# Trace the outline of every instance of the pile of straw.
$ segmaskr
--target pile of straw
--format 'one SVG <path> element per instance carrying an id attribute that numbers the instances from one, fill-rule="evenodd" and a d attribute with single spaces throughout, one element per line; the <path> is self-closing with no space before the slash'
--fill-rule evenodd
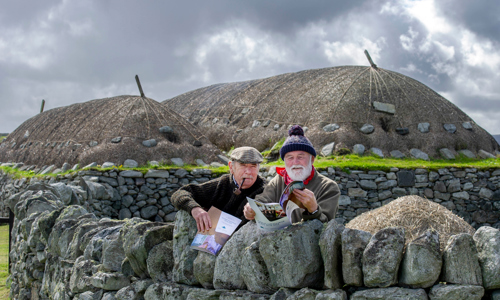
<path id="1" fill-rule="evenodd" d="M 418 196 L 412 195 L 398 198 L 386 205 L 371 211 L 362 214 L 349 222 L 346 227 L 353 229 L 363 230 L 374 234 L 380 230 L 387 227 L 402 226 L 405 230 L 405 245 L 409 243 L 429 229 L 434 229 L 439 233 L 440 245 L 440 249 L 443 250 L 449 238 L 453 235 L 461 233 L 468 233 L 472 235 L 475 233 L 475 229 L 462 219 L 443 206 Z"/>

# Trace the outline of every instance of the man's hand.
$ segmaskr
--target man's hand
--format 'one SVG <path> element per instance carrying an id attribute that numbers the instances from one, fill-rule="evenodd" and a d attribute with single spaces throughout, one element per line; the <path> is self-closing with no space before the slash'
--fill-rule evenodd
<path id="1" fill-rule="evenodd" d="M 256 214 L 255 213 L 253 209 L 252 209 L 248 203 L 244 206 L 244 211 L 243 211 L 245 218 L 249 220 L 253 220 L 254 219 Z"/>
<path id="2" fill-rule="evenodd" d="M 293 189 L 293 193 L 297 199 L 298 200 L 302 203 L 309 213 L 311 213 L 317 210 L 318 209 L 318 205 L 314 194 L 311 190 L 307 189 L 301 190 L 297 189 Z"/>
<path id="3" fill-rule="evenodd" d="M 210 230 L 211 226 L 212 226 L 210 217 L 209 216 L 207 212 L 200 207 L 196 207 L 191 210 L 191 214 L 196 221 L 197 225 L 198 232 L 202 232 Z"/>

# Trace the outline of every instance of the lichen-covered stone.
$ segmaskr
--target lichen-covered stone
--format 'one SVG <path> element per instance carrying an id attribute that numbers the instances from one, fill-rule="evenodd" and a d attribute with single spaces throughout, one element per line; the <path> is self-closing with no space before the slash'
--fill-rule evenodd
<path id="1" fill-rule="evenodd" d="M 430 289 L 429 296 L 429 300 L 446 300 L 450 299 L 457 300 L 479 300 L 483 298 L 484 292 L 484 288 L 480 286 L 474 285 L 469 285 L 447 284 L 439 284 L 434 286 Z"/>
<path id="2" fill-rule="evenodd" d="M 173 247 L 174 267 L 172 271 L 172 277 L 174 282 L 194 285 L 199 283 L 198 282 L 193 273 L 193 264 L 198 254 L 196 250 L 191 249 L 190 246 L 196 234 L 197 230 L 196 222 L 190 214 L 182 210 L 181 210 L 176 214 L 175 225 L 173 233 Z"/>
<path id="3" fill-rule="evenodd" d="M 481 267 L 483 283 L 485 289 L 500 289 L 500 230 L 490 227 L 484 226 L 479 228 L 473 236 L 477 249 L 479 262 Z"/>
<path id="4" fill-rule="evenodd" d="M 215 266 L 216 260 L 217 257 L 211 254 L 202 251 L 198 251 L 197 257 L 193 263 L 193 267 L 194 275 L 198 281 L 204 288 L 209 289 L 213 289 L 214 287 L 213 283 Z"/>
<path id="5" fill-rule="evenodd" d="M 450 236 L 443 254 L 443 266 L 441 276 L 441 280 L 450 283 L 469 285 L 482 285 L 482 275 L 479 263 L 477 250 L 472 235 L 465 233 Z"/>
<path id="6" fill-rule="evenodd" d="M 410 289 L 398 287 L 393 287 L 391 288 L 386 288 L 370 289 L 356 292 L 351 296 L 350 300 L 428 300 L 427 295 L 424 289 Z"/>
<path id="7" fill-rule="evenodd" d="M 156 282 L 161 281 L 167 281 L 172 279 L 172 269 L 174 265 L 173 252 L 173 241 L 168 240 L 153 247 L 150 251 L 147 260 L 147 264 L 148 272 L 153 280 Z"/>
<path id="8" fill-rule="evenodd" d="M 437 231 L 433 230 L 429 230 L 408 244 L 400 267 L 401 273 L 399 283 L 403 285 L 407 285 L 413 288 L 427 288 L 432 286 L 438 279 L 441 272 L 442 260 L 442 256 L 440 252 L 439 236 Z"/>
<path id="9" fill-rule="evenodd" d="M 319 240 L 319 244 L 324 266 L 324 287 L 328 289 L 336 289 L 341 288 L 343 284 L 341 266 L 340 262 L 341 260 L 341 237 L 344 226 L 336 222 L 335 219 L 331 219 L 324 227 Z"/>
<path id="10" fill-rule="evenodd" d="M 244 281 L 246 285 L 248 290 L 257 293 L 263 293 L 272 294 L 278 289 L 276 284 L 270 276 L 267 266 L 260 252 L 259 248 L 260 242 L 256 241 L 244 249 L 242 260 L 241 269 L 241 274 Z"/>
<path id="11" fill-rule="evenodd" d="M 364 285 L 368 287 L 387 287 L 397 283 L 397 278 L 399 266 L 403 255 L 404 241 L 404 228 L 400 227 L 389 227 L 378 231 L 372 238 L 364 251 L 362 260 L 363 266 Z"/>
<path id="12" fill-rule="evenodd" d="M 258 239 L 260 233 L 255 223 L 256 222 L 249 222 L 243 226 L 231 236 L 217 256 L 214 273 L 214 288 L 219 289 L 246 289 L 246 285 L 242 277 L 241 271 L 242 263 L 242 258 L 245 248 Z"/>
<path id="13" fill-rule="evenodd" d="M 301 288 L 305 287 L 318 288 L 323 288 L 323 267 L 320 248 L 318 244 L 323 225 L 318 219 L 314 220 L 292 225 L 282 230 L 275 231 L 265 235 L 261 239 L 259 249 L 262 256 L 268 268 L 271 277 L 278 287 Z"/>
<path id="14" fill-rule="evenodd" d="M 342 256 L 342 270 L 344 283 L 347 285 L 356 286 L 363 286 L 363 280 L 362 261 L 363 253 L 372 236 L 369 232 L 355 229 L 345 228 L 342 234 L 341 240 Z"/>

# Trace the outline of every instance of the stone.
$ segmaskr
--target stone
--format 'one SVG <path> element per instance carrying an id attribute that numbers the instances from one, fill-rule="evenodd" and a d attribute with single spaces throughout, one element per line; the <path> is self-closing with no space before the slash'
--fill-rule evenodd
<path id="1" fill-rule="evenodd" d="M 353 147 L 353 154 L 359 155 L 360 156 L 364 154 L 365 150 L 365 146 L 361 144 L 355 144 Z"/>
<path id="2" fill-rule="evenodd" d="M 443 265 L 441 279 L 449 283 L 472 285 L 482 285 L 482 278 L 481 269 L 479 263 L 477 250 L 473 238 L 470 234 L 462 233 L 450 237 L 444 250 L 443 255 Z"/>
<path id="3" fill-rule="evenodd" d="M 210 162 L 210 166 L 214 168 L 224 167 L 224 165 L 220 163 L 216 162 L 212 162 L 211 164 Z"/>
<path id="4" fill-rule="evenodd" d="M 392 287 L 390 288 L 385 288 L 371 289 L 359 291 L 354 292 L 349 300 L 427 300 L 428 298 L 426 293 L 424 289 L 412 289 L 397 287 Z"/>
<path id="5" fill-rule="evenodd" d="M 373 148 L 369 148 L 371 149 L 369 150 L 372 155 L 382 158 L 384 158 L 384 156 L 382 150 L 378 148 L 372 147 Z"/>
<path id="6" fill-rule="evenodd" d="M 363 267 L 364 285 L 368 287 L 387 287 L 397 283 L 397 278 L 399 266 L 403 256 L 404 242 L 404 228 L 400 227 L 388 227 L 377 232 L 371 239 L 364 251 L 362 261 Z"/>
<path id="7" fill-rule="evenodd" d="M 59 200 L 61 201 L 66 205 L 77 204 L 78 200 L 77 197 L 72 188 L 63 183 L 60 182 L 56 183 L 50 184 L 55 190 L 59 196 Z"/>
<path id="8" fill-rule="evenodd" d="M 428 230 L 423 234 L 408 244 L 400 267 L 400 273 L 399 284 L 406 285 L 415 288 L 427 288 L 433 286 L 434 284 L 439 278 L 441 271 L 442 262 L 440 249 L 439 236 L 438 232 L 434 230 Z"/>
<path id="9" fill-rule="evenodd" d="M 318 244 L 323 225 L 319 220 L 315 219 L 302 223 L 294 224 L 283 229 L 271 232 L 261 237 L 259 249 L 262 256 L 268 268 L 271 277 L 277 285 L 281 287 L 298 288 L 308 287 L 315 288 L 321 288 L 323 285 L 322 261 L 320 248 Z M 290 257 L 295 258 L 290 261 Z"/>
<path id="10" fill-rule="evenodd" d="M 157 215 L 158 211 L 158 207 L 156 206 L 148 206 L 141 208 L 140 213 L 142 218 L 145 219 L 149 219 Z"/>
<path id="11" fill-rule="evenodd" d="M 455 159 L 455 155 L 452 152 L 452 151 L 447 148 L 442 148 L 438 150 L 442 158 L 449 160 L 451 160 Z"/>
<path id="12" fill-rule="evenodd" d="M 386 180 L 388 181 L 380 182 L 377 187 L 380 190 L 384 190 L 389 189 L 398 185 L 396 180 Z"/>
<path id="13" fill-rule="evenodd" d="M 143 178 L 144 175 L 139 171 L 127 170 L 123 171 L 118 174 L 122 177 L 129 178 Z"/>
<path id="14" fill-rule="evenodd" d="M 184 163 L 182 159 L 180 158 L 172 158 L 170 159 L 173 164 L 179 167 L 185 166 L 184 165 Z"/>
<path id="15" fill-rule="evenodd" d="M 172 278 L 172 270 L 174 266 L 173 249 L 173 241 L 167 240 L 153 247 L 148 254 L 147 261 L 146 259 L 148 273 L 155 282 L 160 282 L 170 281 Z"/>
<path id="16" fill-rule="evenodd" d="M 146 140 L 142 142 L 142 145 L 146 147 L 155 147 L 157 145 L 157 141 L 154 139 L 148 139 L 150 140 Z"/>
<path id="17" fill-rule="evenodd" d="M 340 195 L 338 205 L 341 206 L 347 206 L 351 204 L 351 200 L 349 196 L 345 195 Z"/>
<path id="18" fill-rule="evenodd" d="M 407 157 L 400 151 L 398 150 L 394 150 L 390 152 L 391 157 L 396 158 L 403 158 Z"/>
<path id="19" fill-rule="evenodd" d="M 201 159 L 196 159 L 195 161 L 197 165 L 203 167 L 207 167 L 208 165 Z"/>
<path id="20" fill-rule="evenodd" d="M 472 151 L 465 149 L 463 150 L 459 150 L 458 153 L 463 155 L 468 158 L 476 158 L 476 156 Z"/>
<path id="21" fill-rule="evenodd" d="M 257 120 L 254 120 L 252 124 L 252 128 L 255 128 L 260 126 L 261 124 L 261 122 Z"/>
<path id="22" fill-rule="evenodd" d="M 258 239 L 260 232 L 255 222 L 248 222 L 232 235 L 219 253 L 215 264 L 213 285 L 215 289 L 246 289 L 245 281 L 242 275 L 242 268 L 247 267 L 242 264 L 242 258 L 245 248 Z"/>
<path id="23" fill-rule="evenodd" d="M 111 138 L 111 143 L 120 143 L 122 139 L 122 137 L 116 137 L 112 139 Z"/>
<path id="24" fill-rule="evenodd" d="M 377 185 L 374 181 L 370 180 L 360 180 L 360 182 L 359 183 L 361 188 L 365 190 L 375 190 L 377 189 Z"/>
<path id="25" fill-rule="evenodd" d="M 333 123 L 334 124 L 329 124 L 323 127 L 323 131 L 328 132 L 332 132 L 340 128 L 341 127 L 337 124 Z"/>
<path id="26" fill-rule="evenodd" d="M 275 281 L 271 278 L 266 264 L 259 250 L 260 242 L 257 240 L 244 249 L 241 265 L 243 266 L 241 269 L 241 275 L 248 290 L 257 293 L 273 294 L 278 288 Z"/>
<path id="27" fill-rule="evenodd" d="M 198 254 L 196 258 L 193 263 L 193 269 L 194 275 L 200 284 L 206 289 L 213 289 L 214 287 L 213 282 L 215 265 L 217 257 L 211 254 L 202 251 L 198 251 Z"/>
<path id="28" fill-rule="evenodd" d="M 484 158 L 482 159 L 497 158 L 494 155 L 482 149 L 478 152 L 479 157 Z"/>
<path id="29" fill-rule="evenodd" d="M 103 163 L 101 167 L 103 168 L 107 168 L 114 167 L 115 165 L 114 163 L 110 162 L 106 162 L 104 163 Z"/>
<path id="30" fill-rule="evenodd" d="M 444 124 L 443 127 L 447 132 L 451 133 L 455 133 L 456 131 L 456 126 L 453 124 L 451 124 L 447 123 L 449 124 Z"/>
<path id="31" fill-rule="evenodd" d="M 425 153 L 418 149 L 414 148 L 413 147 L 410 151 L 410 153 L 413 158 L 420 159 L 424 160 L 429 161 L 429 156 Z"/>
<path id="32" fill-rule="evenodd" d="M 94 274 L 91 279 L 91 283 L 94 287 L 106 290 L 111 290 L 116 291 L 129 285 L 130 281 L 128 277 L 120 273 L 109 273 L 99 272 Z"/>
<path id="33" fill-rule="evenodd" d="M 119 215 L 119 219 L 121 220 L 128 219 L 132 217 L 132 214 L 128 208 L 122 208 L 121 210 L 120 208 Z"/>
<path id="34" fill-rule="evenodd" d="M 484 288 L 488 290 L 495 289 L 500 289 L 500 230 L 491 227 L 483 226 L 476 231 L 473 237 L 477 248 L 479 263 L 481 267 L 483 283 Z"/>
<path id="35" fill-rule="evenodd" d="M 172 133 L 175 131 L 169 126 L 164 126 L 160 128 L 159 127 L 159 131 L 162 133 Z"/>
<path id="36" fill-rule="evenodd" d="M 403 128 L 396 128 L 395 132 L 396 130 L 396 134 L 397 133 L 401 135 L 405 135 L 409 134 L 409 128 L 405 127 Z"/>
<path id="37" fill-rule="evenodd" d="M 164 170 L 150 169 L 144 176 L 144 178 L 169 178 L 170 176 L 170 174 L 168 170 Z"/>
<path id="38" fill-rule="evenodd" d="M 319 244 L 324 266 L 324 288 L 331 289 L 337 289 L 342 288 L 342 275 L 340 262 L 342 250 L 341 245 L 342 232 L 344 231 L 345 227 L 341 224 L 337 223 L 334 218 L 325 224 L 319 239 Z"/>
<path id="39" fill-rule="evenodd" d="M 321 151 L 321 155 L 327 157 L 327 156 L 331 156 L 333 153 L 334 148 L 335 144 L 336 143 L 332 142 L 324 146 Z"/>
<path id="40" fill-rule="evenodd" d="M 472 126 L 471 122 L 463 122 L 462 125 L 463 128 L 467 130 L 471 130 L 473 129 Z"/>
<path id="41" fill-rule="evenodd" d="M 144 278 L 148 276 L 147 269 L 147 257 L 150 250 L 157 245 L 168 240 L 172 240 L 174 228 L 173 224 L 156 223 L 138 219 L 130 219 L 121 231 L 121 238 L 123 242 L 123 247 L 125 254 L 131 265 L 134 271 L 139 277 Z"/>
<path id="42" fill-rule="evenodd" d="M 123 164 L 123 167 L 126 168 L 136 168 L 138 167 L 138 163 L 134 160 L 130 159 L 126 159 Z"/>
<path id="43" fill-rule="evenodd" d="M 222 163 L 227 166 L 230 160 L 230 159 L 223 155 L 217 155 L 217 156 Z"/>
<path id="44" fill-rule="evenodd" d="M 199 252 L 190 248 L 190 246 L 197 232 L 197 227 L 195 219 L 188 213 L 181 209 L 175 216 L 175 222 L 173 242 L 173 248 L 174 266 L 172 270 L 172 279 L 174 282 L 192 285 L 198 284 L 198 281 L 194 275 L 193 270 L 193 264 Z"/>
<path id="45" fill-rule="evenodd" d="M 453 197 L 458 199 L 469 200 L 470 196 L 468 192 L 464 191 L 461 192 L 453 193 L 452 196 Z"/>
<path id="46" fill-rule="evenodd" d="M 363 253 L 372 236 L 369 232 L 355 229 L 345 228 L 342 234 L 341 240 L 342 262 L 342 266 L 343 280 L 346 285 L 355 286 L 362 286 L 363 282 L 362 261 Z"/>
<path id="47" fill-rule="evenodd" d="M 373 104 L 373 106 L 375 110 L 391 114 L 395 114 L 396 110 L 395 109 L 395 105 L 387 103 L 377 102 L 379 101 L 374 101 Z"/>
<path id="48" fill-rule="evenodd" d="M 428 133 L 429 131 L 430 124 L 426 122 L 422 123 L 419 123 L 417 129 L 418 127 L 418 130 L 422 133 Z"/>
<path id="49" fill-rule="evenodd" d="M 360 188 L 348 188 L 348 196 L 351 197 L 365 197 L 367 196 L 367 192 Z"/>
<path id="50" fill-rule="evenodd" d="M 430 300 L 446 300 L 450 299 L 457 300 L 479 300 L 483 298 L 484 292 L 484 288 L 480 286 L 470 285 L 444 284 L 439 284 L 434 286 L 430 289 L 429 296 Z"/>
<path id="51" fill-rule="evenodd" d="M 316 295 L 316 296 L 315 300 L 348 300 L 346 292 L 340 289 L 338 290 L 331 290 L 319 291 Z"/>
<path id="52" fill-rule="evenodd" d="M 98 145 L 98 142 L 96 141 L 90 141 L 89 144 L 90 147 L 94 147 Z"/>
<path id="53" fill-rule="evenodd" d="M 274 132 L 275 131 L 279 130 L 280 126 L 279 124 L 275 124 L 273 128 Z"/>
<path id="54" fill-rule="evenodd" d="M 479 196 L 480 198 L 484 198 L 490 200 L 491 200 L 494 194 L 494 192 L 487 188 L 483 188 L 485 187 L 481 188 L 479 192 Z"/>
<path id="55" fill-rule="evenodd" d="M 77 258 L 71 270 L 71 274 L 69 282 L 69 287 L 71 292 L 76 293 L 82 293 L 88 291 L 94 291 L 98 290 L 92 285 L 92 272 L 93 262 L 90 260 L 86 260 L 83 256 L 79 256 L 81 257 Z M 49 268 L 46 268 L 46 274 L 48 275 Z M 50 278 L 44 274 L 44 279 Z M 48 266 L 54 267 L 54 264 Z"/>
<path id="56" fill-rule="evenodd" d="M 374 126 L 370 124 L 364 124 L 360 129 L 360 131 L 366 134 L 370 134 L 374 132 Z"/>

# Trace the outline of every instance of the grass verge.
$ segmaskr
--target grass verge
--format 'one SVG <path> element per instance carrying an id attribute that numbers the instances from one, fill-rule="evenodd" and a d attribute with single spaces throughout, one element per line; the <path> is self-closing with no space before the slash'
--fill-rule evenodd
<path id="1" fill-rule="evenodd" d="M 8 264 L 8 260 L 9 252 L 8 254 L 9 246 L 9 228 L 8 224 L 0 225 L 0 299 L 10 299 L 9 296 L 10 289 L 6 285 L 6 281 L 9 275 Z"/>

